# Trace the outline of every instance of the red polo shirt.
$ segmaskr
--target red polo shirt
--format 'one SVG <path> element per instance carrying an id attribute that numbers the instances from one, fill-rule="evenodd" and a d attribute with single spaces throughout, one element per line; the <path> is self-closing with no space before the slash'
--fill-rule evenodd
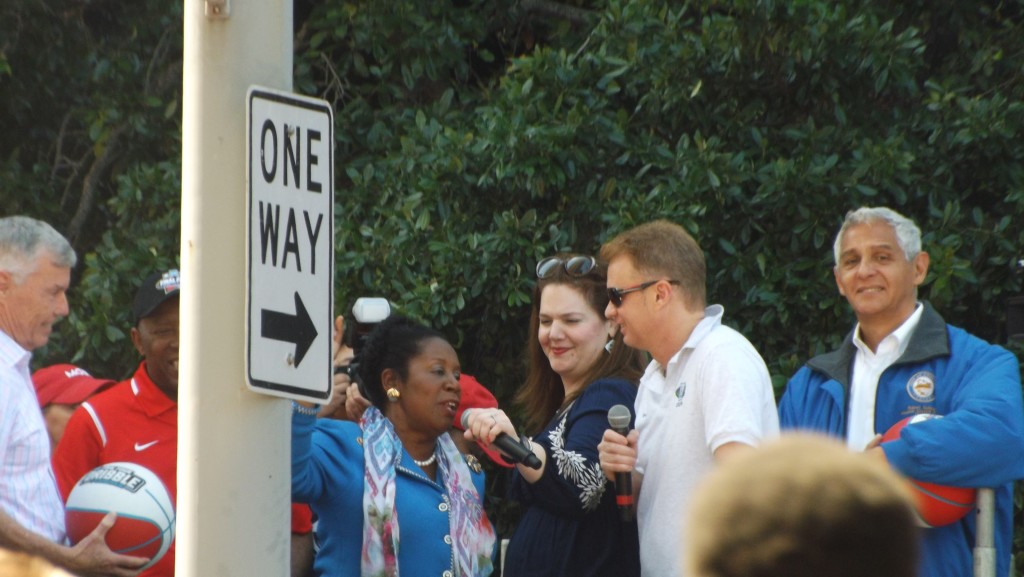
<path id="1" fill-rule="evenodd" d="M 113 462 L 133 462 L 151 469 L 164 483 L 172 499 L 176 504 L 177 430 L 178 404 L 166 396 L 149 378 L 143 362 L 130 380 L 124 381 L 91 398 L 75 411 L 53 456 L 53 466 L 60 491 L 65 501 L 77 481 L 88 472 L 100 465 Z M 173 541 L 167 554 L 155 565 L 140 573 L 140 577 L 174 577 L 175 544 Z"/>

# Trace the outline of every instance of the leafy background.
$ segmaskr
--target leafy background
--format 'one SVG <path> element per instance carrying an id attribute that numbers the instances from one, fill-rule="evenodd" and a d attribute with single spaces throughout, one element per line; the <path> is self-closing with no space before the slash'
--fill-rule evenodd
<path id="1" fill-rule="evenodd" d="M 524 374 L 523 351 L 535 261 L 558 250 L 591 252 L 617 232 L 654 218 L 667 218 L 685 226 L 701 243 L 708 257 L 710 299 L 726 306 L 728 322 L 748 335 L 766 359 L 778 392 L 806 358 L 836 346 L 853 321 L 831 278 L 831 241 L 845 211 L 864 204 L 891 206 L 919 221 L 933 262 L 923 293 L 951 322 L 1021 353 L 1021 343 L 1008 338 L 1006 320 L 1011 298 L 1023 295 L 1024 213 L 1024 3 L 1020 0 L 790 1 L 517 0 L 295 0 L 295 91 L 329 100 L 336 119 L 336 300 L 340 312 L 360 296 L 386 296 L 401 310 L 443 329 L 456 345 L 463 365 L 508 404 Z M 177 263 L 180 194 L 182 9 L 180 0 L 6 0 L 0 7 L 0 119 L 0 189 L 6 214 L 26 213 L 52 222 L 70 238 L 84 261 L 74 272 L 73 313 L 35 362 L 40 365 L 71 359 L 98 374 L 125 378 L 138 362 L 127 335 L 130 296 L 145 273 Z M 493 470 L 490 507 L 506 536 L 517 519 L 514 507 L 503 499 L 503 475 Z"/>

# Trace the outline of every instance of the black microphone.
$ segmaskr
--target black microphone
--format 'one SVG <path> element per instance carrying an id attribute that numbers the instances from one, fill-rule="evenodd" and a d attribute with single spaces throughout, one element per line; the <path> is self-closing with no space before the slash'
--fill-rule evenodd
<path id="1" fill-rule="evenodd" d="M 541 469 L 541 463 L 538 457 L 524 444 L 505 433 L 500 433 L 491 444 L 502 452 L 513 463 L 520 463 L 532 469 Z M 463 429 L 468 429 L 468 423 L 469 409 L 462 413 L 461 422 Z"/>
<path id="2" fill-rule="evenodd" d="M 623 522 L 631 522 L 633 518 L 633 506 L 634 502 L 632 490 L 631 472 L 615 472 L 616 500 L 620 513 L 620 517 Z M 607 417 L 611 429 L 624 436 L 628 435 L 631 416 L 630 409 L 620 403 L 609 409 Z"/>

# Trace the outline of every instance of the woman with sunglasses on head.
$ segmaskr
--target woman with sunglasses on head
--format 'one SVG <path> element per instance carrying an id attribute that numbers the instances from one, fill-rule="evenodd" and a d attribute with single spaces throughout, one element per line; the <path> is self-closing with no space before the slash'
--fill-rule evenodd
<path id="1" fill-rule="evenodd" d="M 316 418 L 316 408 L 298 402 L 294 407 L 292 426 L 292 499 L 309 503 L 318 520 L 317 538 L 321 546 L 313 566 L 319 576 L 398 576 L 438 576 L 485 577 L 491 574 L 495 535 L 482 506 L 484 478 L 478 460 L 460 453 L 448 433 L 460 401 L 460 366 L 455 351 L 439 332 L 399 316 L 390 316 L 373 330 L 362 349 L 358 371 L 366 397 L 373 403 L 358 422 Z"/>
<path id="2" fill-rule="evenodd" d="M 609 408 L 620 404 L 632 409 L 645 359 L 640 352 L 625 346 L 614 324 L 604 318 L 603 311 L 608 303 L 605 268 L 592 256 L 560 255 L 543 259 L 537 266 L 538 281 L 533 293 L 528 351 L 529 375 L 517 398 L 528 420 L 525 430 L 533 436 L 523 441 L 542 462 L 538 470 L 518 463 L 512 477 L 511 495 L 522 504 L 522 516 L 508 545 L 504 563 L 504 577 L 557 577 L 631 576 L 640 574 L 636 521 L 620 521 L 615 489 L 600 470 L 597 446 L 608 423 Z M 500 433 L 521 438 L 504 412 L 497 409 L 468 410 L 466 437 L 492 443 Z"/>

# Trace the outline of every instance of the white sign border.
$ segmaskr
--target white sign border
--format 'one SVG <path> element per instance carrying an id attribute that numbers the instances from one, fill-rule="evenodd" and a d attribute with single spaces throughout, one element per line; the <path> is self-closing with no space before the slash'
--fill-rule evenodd
<path id="1" fill-rule="evenodd" d="M 252 140 L 252 103 L 255 98 L 325 113 L 329 120 L 329 132 L 327 138 L 330 147 L 327 192 L 330 209 L 327 215 L 326 239 L 330 244 L 327 276 L 330 280 L 327 292 L 328 302 L 328 313 L 326 321 L 314 319 L 314 324 L 321 328 L 321 323 L 327 326 L 327 330 L 318 332 L 317 339 L 324 338 L 331 339 L 334 328 L 334 195 L 334 117 L 332 108 L 326 101 L 265 87 L 252 85 L 246 94 L 246 141 L 248 149 L 246 159 L 246 285 L 246 326 L 245 377 L 248 388 L 258 393 L 317 403 L 325 401 L 331 397 L 333 390 L 333 362 L 329 352 L 324 367 L 327 388 L 323 390 L 267 381 L 252 376 L 252 344 L 254 338 L 264 338 L 252 334 L 253 299 L 251 278 L 254 253 L 252 223 L 253 186 L 252 179 L 253 164 L 255 152 Z"/>

